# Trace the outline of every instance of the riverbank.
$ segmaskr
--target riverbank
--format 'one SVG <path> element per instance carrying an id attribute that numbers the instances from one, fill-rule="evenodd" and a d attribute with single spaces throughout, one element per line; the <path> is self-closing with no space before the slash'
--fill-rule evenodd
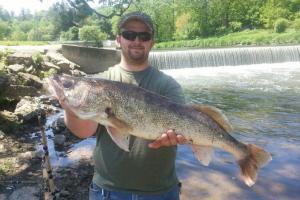
<path id="1" fill-rule="evenodd" d="M 300 35 L 299 30 L 292 29 L 288 29 L 282 33 L 277 33 L 273 30 L 257 29 L 255 30 L 246 30 L 239 32 L 231 33 L 226 35 L 214 37 L 205 38 L 201 38 L 193 40 L 185 40 L 162 42 L 158 43 L 154 46 L 156 50 L 157 49 L 163 49 L 186 48 L 221 48 L 240 47 L 253 46 L 251 47 L 260 46 L 269 46 L 292 45 L 298 45 L 300 42 Z"/>

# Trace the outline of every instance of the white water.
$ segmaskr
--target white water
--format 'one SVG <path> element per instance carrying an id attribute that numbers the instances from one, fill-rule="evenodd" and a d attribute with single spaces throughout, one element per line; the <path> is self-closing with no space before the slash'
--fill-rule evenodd
<path id="1" fill-rule="evenodd" d="M 255 64 L 270 63 L 295 62 L 300 62 L 300 46 L 270 46 L 268 47 L 251 47 L 229 48 L 200 49 L 190 50 L 166 51 L 154 51 L 150 53 L 150 64 L 159 68 L 160 69 L 178 69 L 186 67 L 195 68 L 199 67 L 218 66 L 234 66 Z"/>

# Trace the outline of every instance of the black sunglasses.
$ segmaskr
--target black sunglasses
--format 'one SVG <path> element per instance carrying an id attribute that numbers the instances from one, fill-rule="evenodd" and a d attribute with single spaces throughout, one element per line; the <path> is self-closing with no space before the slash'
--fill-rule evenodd
<path id="1" fill-rule="evenodd" d="M 122 37 L 126 39 L 127 40 L 133 41 L 137 38 L 136 37 L 140 38 L 138 39 L 145 42 L 148 41 L 152 39 L 152 34 L 148 32 L 142 32 L 128 31 L 125 31 L 121 32 Z"/>

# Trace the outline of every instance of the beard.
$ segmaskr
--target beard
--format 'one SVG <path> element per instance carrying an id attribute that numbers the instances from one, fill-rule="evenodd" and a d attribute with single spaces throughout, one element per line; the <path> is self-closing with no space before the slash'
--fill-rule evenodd
<path id="1" fill-rule="evenodd" d="M 129 46 L 129 48 L 127 49 L 122 49 L 122 52 L 124 56 L 127 60 L 129 62 L 133 64 L 143 64 L 148 58 L 149 52 L 146 52 L 145 48 L 142 46 Z"/>

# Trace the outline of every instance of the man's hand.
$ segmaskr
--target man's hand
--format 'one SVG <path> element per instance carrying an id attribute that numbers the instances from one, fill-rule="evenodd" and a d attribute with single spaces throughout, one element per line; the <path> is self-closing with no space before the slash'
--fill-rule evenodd
<path id="1" fill-rule="evenodd" d="M 176 134 L 173 130 L 169 130 L 167 131 L 160 136 L 162 137 L 160 137 L 153 142 L 148 145 L 151 148 L 156 149 L 161 147 L 164 146 L 168 147 L 171 146 L 179 144 L 185 144 L 186 142 L 185 138 L 181 135 L 180 134 Z"/>

